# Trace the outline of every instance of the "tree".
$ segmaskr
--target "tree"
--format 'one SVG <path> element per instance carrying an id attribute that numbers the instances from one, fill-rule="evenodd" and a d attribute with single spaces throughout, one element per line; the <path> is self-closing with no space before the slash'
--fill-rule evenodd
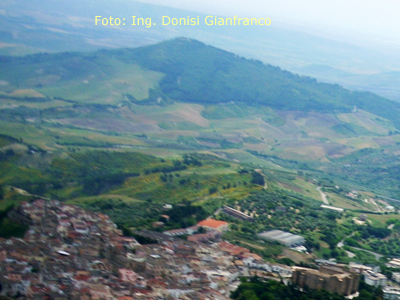
<path id="1" fill-rule="evenodd" d="M 255 171 L 253 171 L 252 174 L 252 178 L 251 182 L 254 184 L 258 184 L 259 185 L 264 186 L 265 183 L 263 175 Z"/>
<path id="2" fill-rule="evenodd" d="M 256 294 L 253 290 L 247 290 L 243 292 L 244 293 L 240 295 L 237 299 L 240 300 L 257 300 L 259 299 Z"/>
<path id="3" fill-rule="evenodd" d="M 209 188 L 209 193 L 210 195 L 216 193 L 217 192 L 217 188 L 216 187 L 213 187 Z"/>
<path id="4" fill-rule="evenodd" d="M 197 231 L 197 233 L 202 233 L 200 234 L 205 233 L 206 233 L 206 231 L 204 227 L 200 226 Z"/>

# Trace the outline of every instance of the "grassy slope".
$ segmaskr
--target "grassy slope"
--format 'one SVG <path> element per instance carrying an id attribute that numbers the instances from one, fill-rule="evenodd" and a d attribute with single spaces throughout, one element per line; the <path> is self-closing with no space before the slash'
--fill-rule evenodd
<path id="1" fill-rule="evenodd" d="M 354 106 L 389 119 L 398 126 L 397 115 L 400 105 L 369 93 L 351 92 L 336 85 L 319 83 L 313 79 L 292 74 L 269 65 L 265 65 L 258 61 L 245 59 L 228 52 L 209 46 L 197 41 L 181 38 L 149 46 L 132 49 L 122 49 L 89 53 L 85 54 L 79 53 L 39 54 L 22 58 L 1 58 L 0 80 L 9 83 L 1 88 L 5 91 L 19 87 L 33 88 L 44 95 L 71 98 L 80 101 L 87 100 L 91 102 L 115 104 L 123 100 L 123 95 L 129 93 L 138 100 L 148 97 L 148 89 L 158 85 L 163 94 L 170 98 L 189 102 L 213 104 L 235 102 L 251 105 L 260 104 L 272 107 L 276 109 L 332 112 L 336 111 L 347 112 L 352 110 Z"/>
<path id="2" fill-rule="evenodd" d="M 334 158 L 345 156 L 357 149 L 368 147 L 378 148 L 395 140 L 395 136 L 384 139 L 388 134 L 396 131 L 392 122 L 359 109 L 357 113 L 333 113 L 334 108 L 349 110 L 353 108 L 352 101 L 362 101 L 362 94 L 355 100 L 352 94 L 336 86 L 320 84 L 309 78 L 300 78 L 274 67 L 241 58 L 229 53 L 192 40 L 178 39 L 142 48 L 85 53 L 40 54 L 23 58 L 2 58 L 0 75 L 8 84 L 1 87 L 3 93 L 1 107 L 5 109 L 2 127 L 2 132 L 11 132 L 20 138 L 48 150 L 69 147 L 107 147 L 110 143 L 145 147 L 151 152 L 160 154 L 160 149 L 185 150 L 241 150 L 223 154 L 232 157 L 244 157 L 244 150 L 252 150 L 289 159 L 329 161 Z M 149 88 L 158 87 L 162 90 L 153 100 L 161 100 L 161 105 L 134 105 L 127 94 L 139 101 L 149 96 Z M 259 99 L 247 90 L 247 85 L 240 83 L 242 75 L 250 77 L 255 85 L 269 91 L 258 91 Z M 280 108 L 304 110 L 300 105 L 309 104 L 316 112 L 282 111 L 277 109 L 274 96 L 279 97 Z M 212 78 L 211 73 L 219 75 L 213 79 L 215 91 L 203 87 L 202 78 Z M 164 95 L 190 102 L 197 101 L 204 104 L 170 103 Z M 232 92 L 245 98 L 250 105 L 245 105 L 238 99 L 224 99 Z M 39 98 L 48 96 L 59 97 L 81 102 L 81 105 L 71 102 Z M 297 95 L 290 98 L 290 102 L 282 93 L 282 89 L 291 91 Z M 314 103 L 332 104 L 328 113 L 317 112 L 326 110 Z M 175 85 L 182 80 L 180 89 L 184 96 L 176 94 Z M 366 99 L 377 102 L 381 100 L 367 94 Z M 268 77 L 268 85 L 257 82 Z M 145 133 L 149 139 L 136 137 Z M 96 103 L 105 105 L 90 106 L 86 103 Z M 275 109 L 259 105 L 260 103 L 275 107 Z M 242 92 L 235 91 L 239 87 L 243 88 Z"/>
<path id="3" fill-rule="evenodd" d="M 392 134 L 396 130 L 389 122 L 363 111 L 339 115 L 310 112 L 290 112 L 276 111 L 266 108 L 258 109 L 242 107 L 232 104 L 216 106 L 219 110 L 218 118 L 205 117 L 203 112 L 210 107 L 196 104 L 175 103 L 165 106 L 128 104 L 120 107 L 96 106 L 80 106 L 73 108 L 70 103 L 62 101 L 33 102 L 22 99 L 9 99 L 5 105 L 14 105 L 13 109 L 0 110 L 4 117 L 1 122 L 0 134 L 10 134 L 17 138 L 46 150 L 61 151 L 76 149 L 102 149 L 117 146 L 162 156 L 178 155 L 186 151 L 198 151 L 211 153 L 242 163 L 253 163 L 268 168 L 279 169 L 287 165 L 286 169 L 298 169 L 302 164 L 291 163 L 290 160 L 315 161 L 322 162 L 312 167 L 322 169 L 328 173 L 344 175 L 348 172 L 342 167 L 364 155 L 356 151 L 365 148 L 376 148 L 375 157 L 382 151 L 386 154 L 385 169 L 396 164 L 394 158 L 397 152 L 397 144 L 400 140 L 399 135 Z M 365 135 L 356 136 L 352 133 L 340 132 L 330 129 L 337 125 L 341 125 L 351 128 L 355 122 L 360 126 L 365 123 Z M 375 161 L 366 157 L 364 165 L 355 173 L 365 174 L 363 170 Z M 241 112 L 236 116 L 228 115 L 227 111 Z M 279 118 L 279 122 L 271 121 L 270 115 Z M 373 172 L 368 171 L 368 176 L 358 182 L 364 182 Z M 290 161 L 278 161 L 277 156 Z M 263 121 L 264 116 L 269 117 L 268 122 Z M 30 111 L 23 107 L 29 104 Z M 368 128 L 374 128 L 375 132 L 369 131 Z M 382 164 L 380 159 L 375 165 Z M 260 154 L 255 157 L 254 152 Z"/>
<path id="4" fill-rule="evenodd" d="M 81 54 L 66 53 L 52 55 L 40 54 L 24 59 L 9 58 L 8 62 L 1 62 L 0 78 L 4 79 L 8 84 L 2 86 L 3 96 L 5 91 L 15 90 L 19 91 L 5 94 L 14 97 L 32 97 L 32 93 L 36 92 L 36 98 L 40 94 L 49 97 L 61 98 L 86 103 L 90 102 L 106 104 L 117 104 L 126 99 L 124 94 L 130 94 L 138 100 L 146 99 L 148 95 L 148 89 L 154 87 L 161 78 L 163 74 L 144 69 L 134 64 L 126 64 L 107 55 L 105 56 L 100 53 L 83 55 Z M 21 86 L 25 88 L 25 92 L 20 91 Z M 31 92 L 27 93 L 28 88 Z"/>

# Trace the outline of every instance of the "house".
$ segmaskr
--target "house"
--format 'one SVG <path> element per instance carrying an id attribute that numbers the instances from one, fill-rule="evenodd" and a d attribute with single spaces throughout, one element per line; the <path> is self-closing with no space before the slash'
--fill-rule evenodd
<path id="1" fill-rule="evenodd" d="M 153 222 L 153 225 L 152 223 L 153 228 L 160 228 L 164 226 L 166 224 L 164 222 L 158 221 L 157 222 Z"/>
<path id="2" fill-rule="evenodd" d="M 199 222 L 197 225 L 200 226 L 204 227 L 207 230 L 215 230 L 221 232 L 228 230 L 228 225 L 230 224 L 224 221 L 220 221 L 209 218 L 209 219 L 204 220 Z"/>
<path id="3" fill-rule="evenodd" d="M 352 262 L 350 262 L 349 265 L 349 269 L 354 272 L 359 274 L 363 274 L 365 272 L 372 271 L 372 268 L 364 265 L 359 264 Z"/>
<path id="4" fill-rule="evenodd" d="M 123 268 L 121 269 L 119 269 L 120 279 L 125 282 L 129 282 L 134 283 L 137 281 L 138 276 L 134 271 Z"/>
<path id="5" fill-rule="evenodd" d="M 244 254 L 243 252 L 242 256 L 241 254 L 242 258 L 248 258 L 250 257 L 257 261 L 263 260 L 262 259 L 262 257 L 254 253 L 245 252 Z"/>
<path id="6" fill-rule="evenodd" d="M 345 210 L 342 208 L 336 207 L 328 205 L 321 205 L 320 207 L 332 210 L 339 212 L 343 212 Z"/>
<path id="7" fill-rule="evenodd" d="M 377 286 L 381 287 L 385 287 L 387 284 L 387 277 L 384 275 L 380 273 L 375 273 L 372 271 L 365 271 L 364 273 L 363 271 L 364 279 L 365 283 L 369 285 L 377 287 Z"/>
<path id="8" fill-rule="evenodd" d="M 400 268 L 400 259 L 395 258 L 393 259 L 386 264 L 388 267 L 395 268 Z"/>
<path id="9" fill-rule="evenodd" d="M 392 275 L 392 280 L 398 283 L 400 283 L 400 273 L 398 272 L 393 272 Z"/>
<path id="10" fill-rule="evenodd" d="M 222 242 L 218 244 L 219 248 L 223 251 L 228 253 L 231 255 L 236 256 L 240 255 L 244 253 L 248 253 L 251 251 L 247 249 L 230 243 L 225 241 L 222 241 Z"/>
<path id="11" fill-rule="evenodd" d="M 388 300 L 396 300 L 400 299 L 400 288 L 394 287 L 387 287 L 383 289 L 383 299 Z"/>
<path id="12" fill-rule="evenodd" d="M 169 236 L 174 236 L 187 235 L 188 233 L 189 232 L 185 229 L 181 228 L 182 229 L 176 229 L 165 231 L 163 233 Z"/>
<path id="13" fill-rule="evenodd" d="M 228 206 L 224 206 L 222 210 L 224 213 L 241 220 L 253 222 L 251 221 L 254 221 L 254 218 L 238 210 L 232 208 Z"/>
<path id="14" fill-rule="evenodd" d="M 217 231 L 209 231 L 209 232 L 202 234 L 195 234 L 187 238 L 188 241 L 196 243 L 207 243 L 211 241 L 216 241 L 220 239 L 221 237 L 221 233 Z"/>
<path id="15" fill-rule="evenodd" d="M 89 284 L 90 291 L 89 291 L 93 300 L 99 300 L 104 299 L 109 300 L 113 300 L 115 299 L 112 295 L 109 287 L 105 285 L 99 284 L 91 284 L 90 286 Z"/>

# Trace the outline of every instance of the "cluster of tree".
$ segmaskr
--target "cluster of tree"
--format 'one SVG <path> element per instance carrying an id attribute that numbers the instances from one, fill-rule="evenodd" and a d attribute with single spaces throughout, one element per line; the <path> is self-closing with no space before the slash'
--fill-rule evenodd
<path id="1" fill-rule="evenodd" d="M 314 232 L 322 233 L 322 239 L 325 241 L 334 249 L 336 245 L 347 233 L 348 229 L 337 223 L 335 218 L 340 218 L 340 214 L 332 211 L 321 208 L 318 203 L 299 194 L 292 193 L 276 189 L 274 190 L 269 189 L 256 192 L 244 199 L 238 202 L 242 211 L 252 212 L 258 215 L 257 219 L 258 230 L 275 229 L 290 231 L 295 227 L 300 233 L 308 236 Z M 309 249 L 317 247 L 318 242 L 313 240 L 308 243 Z"/>
<path id="2" fill-rule="evenodd" d="M 5 150 L 7 151 L 1 152 L 0 153 L 0 162 L 2 161 L 6 161 L 13 157 L 15 154 L 14 150 L 10 149 Z"/>
<path id="3" fill-rule="evenodd" d="M 374 227 L 370 225 L 365 226 L 353 226 L 352 235 L 344 240 L 345 244 L 352 247 L 357 247 L 364 248 L 363 244 L 368 244 L 369 248 L 382 254 L 395 256 L 400 254 L 400 242 L 397 240 L 400 234 L 397 229 L 391 230 L 387 228 L 379 227 Z"/>
<path id="4" fill-rule="evenodd" d="M 183 170 L 187 169 L 187 166 L 183 165 L 182 164 L 180 161 L 174 161 L 174 165 L 172 166 L 165 166 L 155 167 L 151 169 L 146 169 L 144 172 L 145 174 L 158 173 L 160 172 L 166 174 L 164 173 L 169 173 Z"/>
<path id="5" fill-rule="evenodd" d="M 261 173 L 254 171 L 252 171 L 251 174 L 252 178 L 251 183 L 259 185 L 264 186 L 265 182 L 264 177 Z"/>
<path id="6" fill-rule="evenodd" d="M 253 155 L 257 157 L 259 157 L 265 160 L 273 162 L 285 168 L 290 169 L 302 169 L 309 170 L 310 168 L 305 162 L 299 163 L 298 161 L 285 159 L 279 157 L 275 155 L 270 155 L 262 153 L 258 151 L 252 150 L 245 150 L 248 152 Z"/>
<path id="7" fill-rule="evenodd" d="M 202 165 L 201 161 L 196 158 L 196 157 L 186 154 L 185 154 L 183 158 L 183 160 L 174 160 L 172 161 L 173 165 L 160 166 L 154 167 L 150 169 L 145 169 L 144 173 L 147 174 L 162 172 L 163 173 L 169 173 L 178 171 L 185 170 L 191 165 L 196 166 L 200 166 Z"/>
<path id="8" fill-rule="evenodd" d="M 183 157 L 183 163 L 188 166 L 192 165 L 195 166 L 202 166 L 202 162 L 194 155 L 188 154 L 184 154 Z"/>
<path id="9" fill-rule="evenodd" d="M 208 214 L 201 206 L 196 206 L 189 204 L 185 205 L 175 205 L 172 209 L 167 212 L 169 219 L 167 224 L 168 228 L 184 228 L 192 226 L 204 219 L 207 218 Z M 165 222 L 165 218 L 160 218 L 160 220 Z"/>
<path id="10" fill-rule="evenodd" d="M 157 244 L 158 242 L 158 241 L 149 237 L 145 236 L 133 231 L 129 228 L 125 224 L 117 223 L 117 227 L 122 230 L 123 235 L 129 237 L 134 237 L 139 243 L 144 245 L 147 244 Z"/>
<path id="11" fill-rule="evenodd" d="M 386 223 L 389 227 L 389 225 L 393 225 L 393 229 L 397 231 L 400 231 L 400 221 L 399 219 L 395 219 L 394 218 L 387 220 Z"/>
<path id="12" fill-rule="evenodd" d="M 231 293 L 231 298 L 237 300 L 318 300 L 322 299 L 339 300 L 344 300 L 344 297 L 337 294 L 333 294 L 323 290 L 318 291 L 316 290 L 312 290 L 305 288 L 303 292 L 296 285 L 289 285 L 287 286 L 282 283 L 275 281 L 262 281 L 260 278 L 252 277 L 249 282 L 243 281 L 235 292 Z"/>
<path id="13" fill-rule="evenodd" d="M 397 231 L 396 233 L 395 233 L 388 239 L 383 240 L 381 239 L 374 239 L 368 242 L 368 245 L 375 251 L 382 254 L 390 256 L 394 256 L 396 257 L 400 256 L 400 235 Z"/>
<path id="14" fill-rule="evenodd" d="M 83 193 L 86 195 L 97 195 L 105 193 L 113 188 L 118 186 L 122 184 L 127 178 L 140 176 L 140 173 L 118 173 L 114 174 L 101 175 L 96 177 L 87 178 L 83 180 Z"/>
<path id="15" fill-rule="evenodd" d="M 99 211 L 119 210 L 123 210 L 131 207 L 130 206 L 130 205 L 120 199 L 99 199 L 89 203 L 90 204 L 86 205 L 92 209 L 101 210 Z"/>
<path id="16" fill-rule="evenodd" d="M 397 115 L 400 107 L 398 103 L 383 98 L 370 93 L 352 92 L 337 85 L 321 83 L 312 78 L 296 75 L 273 66 L 264 64 L 255 60 L 248 60 L 227 52 L 204 44 L 194 40 L 176 39 L 153 45 L 130 50 L 121 49 L 102 52 L 103 55 L 110 55 L 126 63 L 136 63 L 148 69 L 164 73 L 165 75 L 159 84 L 159 90 L 149 97 L 157 99 L 164 97 L 190 102 L 213 104 L 235 102 L 266 105 L 276 109 L 295 110 L 312 110 L 328 112 L 337 111 L 351 111 L 355 105 L 360 108 L 391 120 L 399 126 Z"/>
<path id="17" fill-rule="evenodd" d="M 29 228 L 29 227 L 18 223 L 8 218 L 8 212 L 14 208 L 13 204 L 5 209 L 4 210 L 0 210 L 0 237 L 4 238 L 17 237 L 23 237 L 25 233 Z"/>
<path id="18" fill-rule="evenodd" d="M 151 228 L 153 222 L 158 221 L 159 216 L 164 212 L 161 205 L 151 201 L 139 202 L 127 202 L 120 199 L 108 199 L 100 198 L 98 199 L 81 203 L 81 205 L 90 210 L 95 211 L 99 211 L 108 215 L 116 224 L 120 225 L 122 230 L 122 224 L 128 228 L 134 227 L 135 228 Z"/>
<path id="19" fill-rule="evenodd" d="M 358 150 L 336 160 L 329 164 L 326 173 L 330 175 L 337 182 L 339 178 L 349 183 L 354 187 L 361 186 L 368 186 L 368 188 L 376 193 L 397 199 L 400 195 L 400 191 L 398 183 L 400 179 L 400 165 L 395 151 L 396 147 L 387 147 L 385 150 L 368 148 Z M 352 167 L 344 167 L 349 165 Z"/>
<path id="20" fill-rule="evenodd" d="M 391 234 L 391 230 L 387 228 L 378 227 L 374 227 L 370 225 L 368 226 L 364 226 L 360 228 L 359 232 L 361 233 L 361 237 L 364 239 L 371 238 L 369 237 L 374 237 L 379 239 L 383 239 L 387 237 Z"/>
<path id="21" fill-rule="evenodd" d="M 138 153 L 128 152 L 96 151 L 70 153 L 70 158 L 54 158 L 49 166 L 41 172 L 40 170 L 33 172 L 38 176 L 15 176 L 6 183 L 23 189 L 35 195 L 44 195 L 48 193 L 58 194 L 57 190 L 73 186 L 77 186 L 81 187 L 75 196 L 84 195 L 97 195 L 108 191 L 123 183 L 127 178 L 139 176 L 150 165 L 156 166 L 153 168 L 175 168 L 175 166 L 151 156 Z"/>

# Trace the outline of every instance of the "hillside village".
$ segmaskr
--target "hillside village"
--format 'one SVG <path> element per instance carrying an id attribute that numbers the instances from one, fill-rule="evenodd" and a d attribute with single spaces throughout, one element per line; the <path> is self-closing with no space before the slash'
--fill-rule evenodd
<path id="1" fill-rule="evenodd" d="M 133 237 L 124 237 L 115 224 L 105 214 L 89 212 L 73 205 L 65 205 L 57 201 L 47 201 L 39 199 L 31 203 L 24 202 L 12 215 L 13 219 L 30 224 L 30 228 L 23 239 L 13 238 L 0 241 L 1 264 L 0 281 L 2 286 L 1 295 L 14 297 L 23 296 L 29 299 L 170 299 L 228 299 L 229 293 L 238 286 L 237 278 L 242 275 L 250 275 L 248 268 L 242 268 L 251 261 L 261 262 L 261 258 L 248 250 L 223 241 L 217 231 L 210 231 L 204 234 L 195 234 L 187 241 L 157 232 L 142 230 L 139 234 L 158 241 L 158 244 L 140 245 Z M 271 266 L 270 270 L 273 276 L 290 276 L 291 268 L 284 266 Z"/>
<path id="2" fill-rule="evenodd" d="M 320 270 L 267 263 L 258 255 L 245 248 L 237 246 L 221 239 L 222 232 L 228 229 L 229 223 L 210 219 L 204 220 L 192 229 L 192 234 L 185 239 L 174 237 L 177 232 L 172 231 L 163 233 L 147 230 L 136 231 L 137 235 L 157 242 L 141 246 L 134 237 L 125 237 L 108 216 L 100 213 L 90 212 L 73 205 L 67 205 L 57 201 L 47 201 L 38 199 L 30 203 L 24 202 L 9 215 L 14 220 L 30 226 L 23 239 L 18 238 L 4 239 L 0 240 L 0 272 L 1 296 L 18 297 L 29 299 L 116 299 L 120 300 L 141 299 L 229 299 L 230 293 L 236 289 L 240 283 L 239 278 L 256 276 L 288 283 L 292 281 L 300 286 L 307 286 L 313 289 L 324 289 L 348 296 L 357 294 L 358 284 L 360 275 L 364 274 L 367 284 L 384 287 L 387 283 L 386 277 L 373 268 L 357 264 L 351 264 L 346 268 L 331 261 L 319 260 Z M 195 233 L 198 225 L 206 227 L 206 233 Z M 399 293 L 396 289 L 385 293 Z"/>

